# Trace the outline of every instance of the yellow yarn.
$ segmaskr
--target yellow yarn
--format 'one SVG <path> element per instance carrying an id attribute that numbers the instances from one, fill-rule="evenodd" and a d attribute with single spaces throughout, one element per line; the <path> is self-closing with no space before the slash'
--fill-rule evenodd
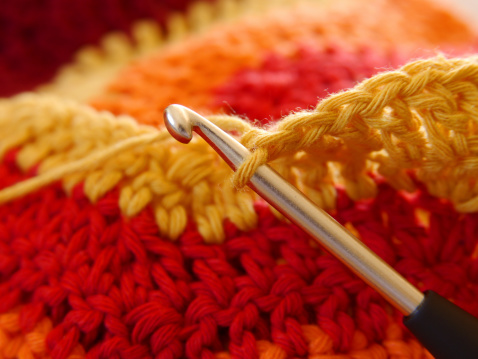
<path id="1" fill-rule="evenodd" d="M 409 63 L 397 71 L 379 74 L 348 91 L 333 95 L 320 102 L 314 110 L 294 113 L 286 117 L 270 130 L 253 129 L 244 134 L 242 141 L 253 153 L 236 172 L 233 182 L 239 187 L 244 186 L 259 166 L 281 157 L 285 172 L 294 164 L 297 154 L 314 159 L 325 171 L 329 162 L 339 163 L 341 175 L 349 195 L 355 199 L 373 196 L 376 184 L 365 173 L 374 167 L 397 188 L 411 191 L 415 188 L 407 170 L 417 170 L 417 177 L 426 184 L 431 194 L 454 201 L 458 211 L 469 212 L 478 210 L 478 129 L 478 67 L 477 58 L 453 59 L 438 58 L 421 60 Z"/>
<path id="2" fill-rule="evenodd" d="M 194 139 L 190 145 L 182 145 L 173 140 L 165 129 L 159 130 L 150 126 L 140 125 L 128 116 L 115 117 L 109 113 L 96 111 L 89 107 L 51 97 L 28 94 L 0 102 L 0 157 L 12 148 L 21 147 L 15 159 L 21 169 L 26 170 L 39 163 L 38 176 L 23 181 L 0 191 L 0 203 L 4 203 L 32 192 L 59 179 L 68 193 L 77 183 L 84 182 L 84 192 L 93 203 L 115 187 L 119 188 L 119 206 L 125 216 L 133 217 L 149 205 L 153 209 L 161 234 L 175 240 L 183 231 L 187 222 L 187 214 L 191 214 L 198 227 L 199 231 L 207 242 L 219 242 L 223 240 L 223 220 L 229 219 L 242 230 L 248 230 L 256 226 L 257 216 L 253 209 L 254 193 L 250 191 L 234 191 L 231 181 L 224 181 L 231 176 L 232 171 L 203 140 Z M 211 120 L 224 128 L 241 133 L 251 128 L 248 124 L 238 119 L 221 116 L 210 116 Z"/>

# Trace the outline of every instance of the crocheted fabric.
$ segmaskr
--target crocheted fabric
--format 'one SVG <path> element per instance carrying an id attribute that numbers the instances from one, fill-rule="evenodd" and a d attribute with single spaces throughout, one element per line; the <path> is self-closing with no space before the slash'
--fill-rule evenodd
<path id="1" fill-rule="evenodd" d="M 433 358 L 401 324 L 402 315 L 348 269 L 244 186 L 256 167 L 269 161 L 284 177 L 332 215 L 420 290 L 432 289 L 478 317 L 478 192 L 477 177 L 478 60 L 464 56 L 476 47 L 475 35 L 464 23 L 437 5 L 423 0 L 318 1 L 221 1 L 196 3 L 174 20 L 162 39 L 159 25 L 151 21 L 134 24 L 131 37 L 109 34 L 101 47 L 87 47 L 50 82 L 35 92 L 0 100 L 0 358 L 194 358 L 429 359 Z M 174 142 L 162 125 L 162 110 L 172 102 L 189 106 L 241 140 L 254 152 L 231 180 L 232 171 L 202 139 L 194 138 L 188 146 Z M 126 9 L 154 7 L 155 2 L 105 2 L 119 14 Z M 95 40 L 77 33 L 76 44 Z M 145 13 L 132 10 L 128 20 Z M 99 29 L 107 26 L 89 16 Z"/>
<path id="2" fill-rule="evenodd" d="M 64 1 L 46 0 L 3 0 L 0 9 L 0 51 L 2 55 L 0 59 L 0 96 L 5 96 L 30 89 L 48 80 L 52 77 L 59 66 L 71 60 L 73 54 L 80 46 L 97 43 L 106 32 L 117 30 L 130 34 L 133 21 L 140 19 L 152 19 L 161 27 L 174 30 L 177 13 L 183 12 L 191 1 L 187 0 L 162 0 L 140 1 L 109 1 L 75 0 Z"/>

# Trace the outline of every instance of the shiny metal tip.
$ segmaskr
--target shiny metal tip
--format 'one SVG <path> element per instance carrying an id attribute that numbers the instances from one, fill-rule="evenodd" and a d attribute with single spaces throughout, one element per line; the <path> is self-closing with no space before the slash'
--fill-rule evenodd
<path id="1" fill-rule="evenodd" d="M 181 105 L 174 104 L 167 107 L 164 112 L 164 119 L 165 125 L 170 134 L 177 140 L 182 143 L 186 144 L 190 142 L 192 138 L 193 127 L 195 126 L 195 118 L 197 114 L 188 108 Z"/>

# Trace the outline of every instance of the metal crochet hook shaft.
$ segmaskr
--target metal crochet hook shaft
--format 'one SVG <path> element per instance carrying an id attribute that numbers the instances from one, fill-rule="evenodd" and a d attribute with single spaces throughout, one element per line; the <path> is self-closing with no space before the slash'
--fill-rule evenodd
<path id="1" fill-rule="evenodd" d="M 315 205 L 293 186 L 287 182 L 275 171 L 267 165 L 262 165 L 256 172 L 250 180 L 250 186 L 267 201 L 283 214 L 303 229 L 368 283 L 385 297 L 405 315 L 409 314 L 423 301 L 423 294 L 413 286 L 324 211 Z M 170 105 L 165 112 L 165 124 L 172 136 L 181 142 L 188 143 L 192 137 L 192 131 L 198 132 L 234 170 L 251 154 L 244 146 L 206 119 L 189 109 L 179 105 Z"/>
<path id="2" fill-rule="evenodd" d="M 478 333 L 478 321 L 467 313 L 433 292 L 425 296 L 403 277 L 324 211 L 316 206 L 268 165 L 261 165 L 250 179 L 249 186 L 269 203 L 311 236 L 378 292 L 406 316 L 405 324 L 436 357 L 441 359 L 456 358 L 477 358 L 478 348 L 478 341 L 474 333 Z M 193 130 L 197 133 L 214 148 L 219 155 L 235 170 L 250 155 L 249 151 L 232 137 L 203 117 L 182 105 L 171 105 L 165 111 L 165 124 L 171 135 L 180 142 L 187 143 L 191 140 Z M 450 351 L 449 346 L 429 333 L 438 329 L 443 337 L 458 336 L 454 343 L 465 351 L 456 357 L 456 350 Z M 451 312 L 443 318 L 436 318 L 434 311 Z M 462 329 L 464 324 L 471 329 L 461 334 L 456 332 Z"/>

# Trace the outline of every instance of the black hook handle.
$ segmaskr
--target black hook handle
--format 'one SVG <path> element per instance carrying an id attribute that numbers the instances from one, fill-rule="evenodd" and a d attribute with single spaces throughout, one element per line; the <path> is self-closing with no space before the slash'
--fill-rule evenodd
<path id="1" fill-rule="evenodd" d="M 416 309 L 413 313 L 403 319 L 405 325 L 429 351 L 437 359 L 478 359 L 478 319 L 441 296 L 432 291 L 426 291 L 424 300 Z"/>

